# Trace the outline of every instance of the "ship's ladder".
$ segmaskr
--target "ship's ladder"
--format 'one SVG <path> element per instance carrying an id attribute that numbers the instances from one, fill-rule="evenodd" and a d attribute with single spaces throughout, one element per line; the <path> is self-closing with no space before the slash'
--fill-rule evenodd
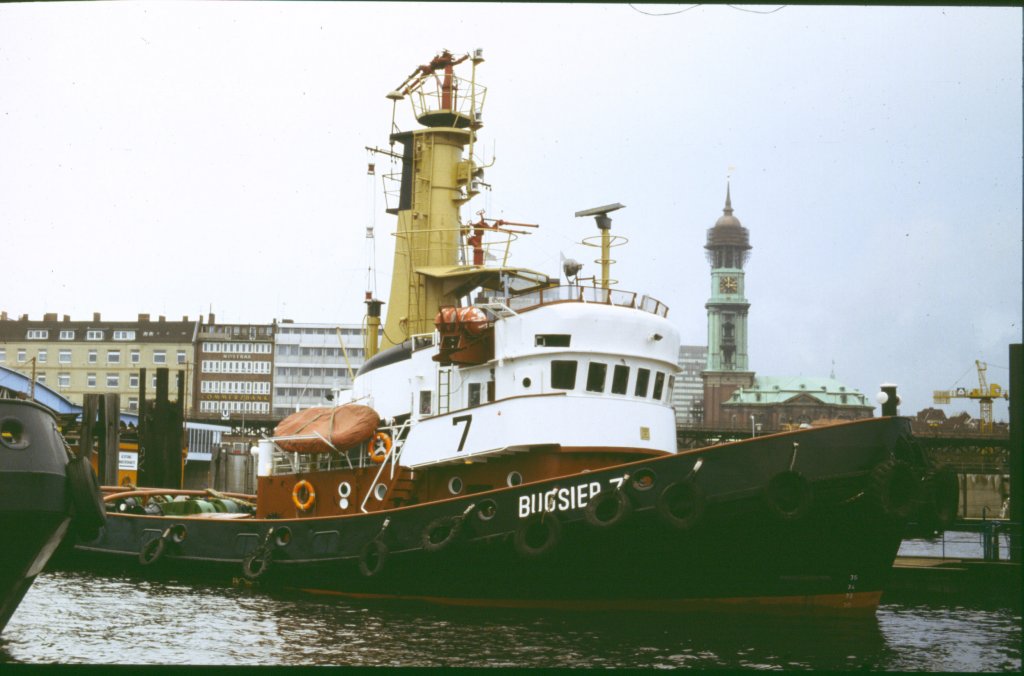
<path id="1" fill-rule="evenodd" d="M 451 368 L 439 368 L 437 379 L 438 405 L 438 415 L 449 412 L 450 408 L 451 382 Z"/>

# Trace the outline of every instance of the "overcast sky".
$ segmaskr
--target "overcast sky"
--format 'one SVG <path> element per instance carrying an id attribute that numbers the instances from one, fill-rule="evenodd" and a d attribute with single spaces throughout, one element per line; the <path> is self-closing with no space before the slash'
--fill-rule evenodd
<path id="1" fill-rule="evenodd" d="M 1013 8 L 883 8 L 770 6 L 307 3 L 123 3 L 0 4 L 0 240 L 5 268 L 0 307 L 12 315 L 70 314 L 74 318 L 134 319 L 139 312 L 191 318 L 212 308 L 220 321 L 360 322 L 369 259 L 365 228 L 375 226 L 379 296 L 387 296 L 394 218 L 386 215 L 379 181 L 367 175 L 367 145 L 386 145 L 392 111 L 385 95 L 441 49 L 486 51 L 477 77 L 488 89 L 481 141 L 493 190 L 463 207 L 464 220 L 483 207 L 491 217 L 541 224 L 512 262 L 556 275 L 560 252 L 587 262 L 584 274 L 596 272 L 595 253 L 577 242 L 597 232 L 592 219 L 574 219 L 574 211 L 618 201 L 628 206 L 614 215 L 613 233 L 629 237 L 612 272 L 622 288 L 651 294 L 668 304 L 684 344 L 704 344 L 710 282 L 703 247 L 707 230 L 721 214 L 729 175 L 735 214 L 749 230 L 753 249 L 747 269 L 751 368 L 763 375 L 830 375 L 872 396 L 888 380 L 900 386 L 905 415 L 931 405 L 931 390 L 976 385 L 975 358 L 989 363 L 988 380 L 1009 387 L 1007 344 L 1022 340 L 1022 15 Z M 976 403 L 963 401 L 941 408 L 978 414 Z M 399 107 L 399 126 L 413 127 L 409 110 Z"/>

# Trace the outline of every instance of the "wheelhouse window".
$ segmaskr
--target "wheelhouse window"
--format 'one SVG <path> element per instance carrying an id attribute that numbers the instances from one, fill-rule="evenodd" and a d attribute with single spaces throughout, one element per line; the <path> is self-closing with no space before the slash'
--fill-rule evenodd
<path id="1" fill-rule="evenodd" d="M 661 400 L 664 388 L 665 378 L 665 373 L 658 371 L 655 376 L 653 396 L 653 399 L 657 400 Z"/>
<path id="2" fill-rule="evenodd" d="M 535 345 L 539 347 L 569 347 L 571 340 L 571 334 L 535 334 Z"/>
<path id="3" fill-rule="evenodd" d="M 611 390 L 613 394 L 625 395 L 627 391 L 630 367 L 623 365 L 614 366 Z"/>
<path id="4" fill-rule="evenodd" d="M 577 361 L 556 360 L 551 363 L 551 387 L 554 389 L 573 390 L 575 386 Z"/>
<path id="5" fill-rule="evenodd" d="M 428 390 L 421 390 L 419 398 L 419 413 L 422 415 L 430 415 L 432 411 L 432 392 Z"/>
<path id="6" fill-rule="evenodd" d="M 672 404 L 674 398 L 675 380 L 675 376 L 670 375 L 668 379 L 668 389 L 666 399 L 666 403 Z"/>
<path id="7" fill-rule="evenodd" d="M 481 405 L 481 383 L 470 383 L 468 386 L 468 407 L 474 407 Z"/>
<path id="8" fill-rule="evenodd" d="M 648 392 L 650 376 L 650 369 L 639 368 L 638 370 L 636 383 L 634 393 L 637 397 L 645 398 L 648 396 Z"/>
<path id="9" fill-rule="evenodd" d="M 587 377 L 586 390 L 590 392 L 595 392 L 602 393 L 604 389 L 607 371 L 607 365 L 599 362 L 590 362 L 588 369 L 588 373 Z"/>

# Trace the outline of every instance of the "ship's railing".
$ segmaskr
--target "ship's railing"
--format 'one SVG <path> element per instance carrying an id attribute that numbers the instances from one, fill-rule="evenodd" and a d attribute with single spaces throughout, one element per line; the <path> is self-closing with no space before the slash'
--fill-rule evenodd
<path id="1" fill-rule="evenodd" d="M 404 445 L 404 436 L 407 432 L 411 419 L 407 419 L 400 427 L 396 428 L 394 426 L 388 429 L 394 442 L 390 450 L 388 451 L 366 493 L 360 507 L 361 512 L 367 513 L 366 505 L 370 497 L 375 494 L 376 488 L 386 467 L 389 469 L 389 479 L 393 480 L 401 450 Z"/>
<path id="2" fill-rule="evenodd" d="M 514 311 L 519 312 L 554 303 L 571 302 L 602 304 L 633 308 L 663 317 L 667 317 L 668 307 L 653 297 L 623 290 L 569 285 L 546 288 L 531 292 L 506 298 L 493 298 L 491 302 L 501 302 Z"/>

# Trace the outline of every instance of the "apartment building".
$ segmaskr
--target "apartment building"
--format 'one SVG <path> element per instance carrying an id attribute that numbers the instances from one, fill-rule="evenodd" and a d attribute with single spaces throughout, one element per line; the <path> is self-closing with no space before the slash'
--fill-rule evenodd
<path id="1" fill-rule="evenodd" d="M 191 373 L 195 361 L 194 340 L 201 318 L 192 321 L 186 316 L 179 321 L 168 321 L 163 315 L 154 320 L 147 314 L 139 314 L 135 321 L 105 321 L 97 311 L 89 321 L 72 320 L 69 315 L 45 314 L 41 320 L 32 320 L 25 314 L 14 320 L 5 312 L 0 312 L 0 364 L 29 376 L 57 391 L 76 404 L 81 404 L 85 393 L 116 393 L 121 395 L 122 409 L 136 411 L 139 406 L 138 396 L 142 369 L 146 369 L 149 392 L 155 388 L 155 369 L 162 366 L 171 369 L 170 392 L 171 399 L 178 398 L 176 370 L 185 371 L 185 408 L 191 407 Z"/>
<path id="2" fill-rule="evenodd" d="M 194 371 L 194 396 L 191 417 L 200 420 L 270 421 L 273 417 L 271 409 L 273 378 L 275 324 L 217 323 L 215 315 L 211 313 L 207 322 L 201 323 L 197 329 L 195 346 L 197 365 Z"/>

